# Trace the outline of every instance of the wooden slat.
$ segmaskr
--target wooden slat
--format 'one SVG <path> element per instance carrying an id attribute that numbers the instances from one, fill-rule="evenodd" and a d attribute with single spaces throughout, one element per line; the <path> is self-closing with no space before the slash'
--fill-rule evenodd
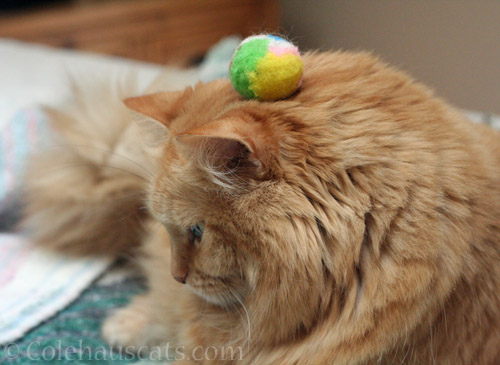
<path id="1" fill-rule="evenodd" d="M 123 24 L 79 30 L 70 35 L 71 39 L 78 43 L 87 43 L 103 41 L 115 39 L 134 38 L 140 37 L 147 35 L 163 34 L 168 32 L 172 32 L 177 35 L 180 33 L 191 34 L 196 34 L 200 27 L 206 29 L 207 27 L 216 28 L 222 23 L 240 19 L 241 15 L 251 10 L 249 6 L 237 5 L 221 9 L 210 9 L 201 13 L 186 13 L 174 14 L 163 17 L 150 17 L 145 20 L 130 22 Z M 46 36 L 46 40 L 63 39 L 68 36 L 64 34 L 53 34 Z M 38 39 L 43 39 L 40 35 Z"/>
<path id="2" fill-rule="evenodd" d="M 235 3 L 250 2 L 246 0 L 120 0 L 109 0 L 96 2 L 80 2 L 81 5 L 67 6 L 61 6 L 41 11 L 13 16 L 0 16 L 0 35 L 5 36 L 14 35 L 18 36 L 31 35 L 37 32 L 57 32 L 78 29 L 93 28 L 97 26 L 127 23 L 136 19 L 149 19 L 153 16 L 162 17 L 171 14 L 176 14 L 197 11 L 201 12 L 211 8 L 222 8 Z"/>
<path id="3" fill-rule="evenodd" d="M 75 5 L 59 7 L 23 15 L 0 17 L 0 37 L 8 37 L 60 47 L 67 47 L 111 54 L 155 62 L 179 62 L 202 54 L 221 37 L 232 34 L 248 35 L 253 32 L 267 31 L 276 29 L 279 20 L 278 0 L 112 0 L 86 1 L 82 0 Z"/>

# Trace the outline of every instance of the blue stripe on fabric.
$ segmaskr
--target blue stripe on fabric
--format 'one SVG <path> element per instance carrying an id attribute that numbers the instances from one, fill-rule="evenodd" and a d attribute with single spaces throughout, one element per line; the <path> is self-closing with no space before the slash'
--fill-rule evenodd
<path id="1" fill-rule="evenodd" d="M 7 187 L 6 188 L 7 180 L 7 176 L 5 159 L 4 155 L 6 154 L 5 142 L 6 136 L 6 132 L 3 132 L 0 136 L 0 191 L 0 201 L 2 201 L 6 195 L 6 191 Z"/>
<path id="2" fill-rule="evenodd" d="M 8 124 L 4 127 L 0 136 L 0 205 L 7 198 L 13 189 L 17 188 L 21 174 L 25 171 L 26 161 L 31 151 L 46 147 L 51 138 L 51 135 L 48 126 L 46 114 L 38 108 L 24 109 L 15 114 Z M 29 134 L 29 127 L 32 122 L 36 128 L 34 136 L 35 144 L 30 143 Z M 7 151 L 7 140 L 10 140 L 12 151 Z M 13 180 L 13 186 L 7 185 L 11 177 Z"/>
<path id="3" fill-rule="evenodd" d="M 12 127 L 13 131 L 13 135 L 14 157 L 13 155 L 14 171 L 16 172 L 15 176 L 17 176 L 21 170 L 24 164 L 23 163 L 27 155 L 29 149 L 29 145 L 27 142 L 27 128 L 28 122 L 27 117 L 27 113 L 23 112 L 18 114 L 19 120 L 14 120 Z"/>

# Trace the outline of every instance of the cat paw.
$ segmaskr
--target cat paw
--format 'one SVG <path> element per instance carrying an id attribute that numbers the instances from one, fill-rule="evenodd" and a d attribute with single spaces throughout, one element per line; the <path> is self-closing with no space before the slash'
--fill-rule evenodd
<path id="1" fill-rule="evenodd" d="M 118 311 L 106 320 L 102 328 L 102 334 L 107 343 L 112 346 L 118 348 L 125 348 L 137 353 L 149 352 L 153 346 L 158 346 L 165 341 L 166 335 L 166 329 L 159 325 L 153 323 L 146 313 L 131 306 Z"/>

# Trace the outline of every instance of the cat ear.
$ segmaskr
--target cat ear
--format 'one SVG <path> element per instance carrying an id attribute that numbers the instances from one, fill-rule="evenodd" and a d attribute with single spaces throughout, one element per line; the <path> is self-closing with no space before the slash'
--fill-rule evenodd
<path id="1" fill-rule="evenodd" d="M 180 106 L 187 97 L 189 93 L 187 90 L 185 91 L 161 92 L 142 96 L 126 98 L 123 103 L 129 108 L 160 122 L 168 128 L 172 120 L 177 116 Z"/>
<path id="2" fill-rule="evenodd" d="M 216 121 L 185 132 L 176 137 L 176 141 L 201 156 L 203 160 L 211 162 L 214 167 L 221 168 L 232 166 L 236 163 L 247 162 L 251 163 L 261 173 L 268 167 L 273 157 L 275 143 L 273 143 L 272 136 L 264 130 L 260 124 L 256 122 L 250 122 L 235 118 L 229 118 Z"/>

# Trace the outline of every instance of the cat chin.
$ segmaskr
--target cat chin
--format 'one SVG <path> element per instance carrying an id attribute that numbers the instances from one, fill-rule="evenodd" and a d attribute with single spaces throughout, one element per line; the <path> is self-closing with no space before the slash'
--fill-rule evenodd
<path id="1" fill-rule="evenodd" d="M 218 306 L 225 307 L 237 304 L 238 300 L 234 296 L 229 293 L 212 294 L 208 293 L 204 290 L 195 288 L 188 284 L 187 287 L 193 293 L 199 297 L 207 302 Z"/>

